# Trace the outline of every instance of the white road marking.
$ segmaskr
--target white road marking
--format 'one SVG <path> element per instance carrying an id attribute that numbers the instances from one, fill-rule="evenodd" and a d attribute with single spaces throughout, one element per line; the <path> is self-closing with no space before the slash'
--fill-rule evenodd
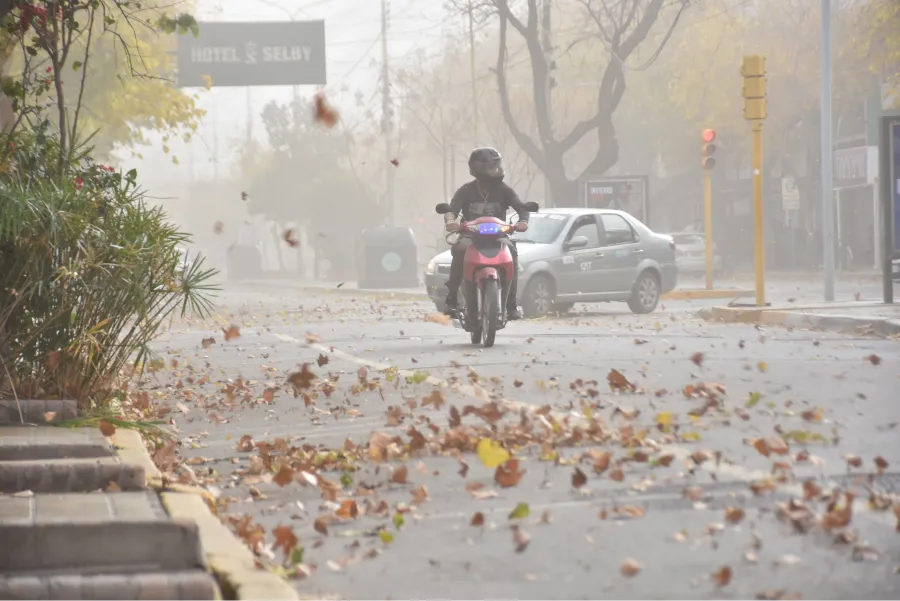
<path id="1" fill-rule="evenodd" d="M 398 374 L 405 377 L 414 376 L 416 372 L 399 368 L 395 366 L 361 358 L 329 346 L 317 343 L 308 343 L 288 335 L 272 332 L 275 337 L 282 341 L 309 347 L 322 353 L 330 354 L 347 361 L 381 371 L 395 369 Z M 738 465 L 721 462 L 706 461 L 697 467 L 716 476 L 728 476 L 736 480 L 748 483 L 771 477 L 771 472 L 746 468 Z M 865 500 L 857 499 L 854 503 L 854 512 L 867 515 L 887 524 L 895 525 L 896 521 L 892 513 L 873 510 Z M 677 445 L 663 445 L 660 450 L 674 455 L 679 461 L 690 457 L 694 451 L 688 448 Z M 803 490 L 799 483 L 779 486 L 779 491 L 802 498 Z M 449 386 L 449 381 L 429 375 L 425 381 L 435 386 L 444 387 Z M 476 389 L 468 384 L 459 384 L 458 389 L 465 394 L 477 398 Z M 532 405 L 510 401 L 510 405 L 518 409 L 534 407 Z"/>

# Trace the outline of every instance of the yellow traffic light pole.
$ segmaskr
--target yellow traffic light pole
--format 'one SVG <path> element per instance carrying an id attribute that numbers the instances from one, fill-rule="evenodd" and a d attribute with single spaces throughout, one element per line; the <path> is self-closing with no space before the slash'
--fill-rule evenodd
<path id="1" fill-rule="evenodd" d="M 705 246 L 705 281 L 707 290 L 712 290 L 713 286 L 713 259 L 712 208 L 711 177 L 709 169 L 703 169 L 704 208 Z"/>
<path id="2" fill-rule="evenodd" d="M 766 86 L 765 57 L 758 55 L 744 56 L 740 73 L 744 79 L 742 94 L 745 100 L 744 109 L 744 117 L 751 122 L 753 149 L 753 180 L 754 232 L 755 281 L 756 289 L 756 305 L 760 307 L 765 306 L 765 248 L 764 225 L 762 138 L 763 121 L 766 117 Z"/>
<path id="3" fill-rule="evenodd" d="M 712 129 L 706 129 L 702 131 L 701 142 L 701 165 L 703 173 L 704 217 L 705 245 L 705 276 L 707 290 L 713 290 L 713 249 L 712 214 L 711 171 L 716 162 L 713 156 L 716 150 L 716 132 Z"/>
<path id="4" fill-rule="evenodd" d="M 760 307 L 765 306 L 765 249 L 764 226 L 763 181 L 762 138 L 763 124 L 761 120 L 755 120 L 752 124 L 753 162 L 753 193 L 754 215 L 755 278 L 756 290 L 756 305 Z"/>

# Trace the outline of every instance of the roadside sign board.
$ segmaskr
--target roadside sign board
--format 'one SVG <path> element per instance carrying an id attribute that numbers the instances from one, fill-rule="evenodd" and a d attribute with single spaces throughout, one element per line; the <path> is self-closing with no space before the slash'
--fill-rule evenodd
<path id="1" fill-rule="evenodd" d="M 786 176 L 781 178 L 782 196 L 782 202 L 783 210 L 788 211 L 798 211 L 800 208 L 800 194 L 793 176 Z"/>
<path id="2" fill-rule="evenodd" d="M 646 225 L 649 225 L 649 178 L 645 176 L 611 176 L 586 179 L 584 185 L 583 206 L 587 208 L 598 208 L 622 210 L 630 214 Z"/>
<path id="3" fill-rule="evenodd" d="M 199 22 L 199 34 L 196 38 L 189 34 L 178 36 L 178 87 L 223 87 L 321 85 L 326 84 L 325 21 L 314 21 L 262 22 Z"/>

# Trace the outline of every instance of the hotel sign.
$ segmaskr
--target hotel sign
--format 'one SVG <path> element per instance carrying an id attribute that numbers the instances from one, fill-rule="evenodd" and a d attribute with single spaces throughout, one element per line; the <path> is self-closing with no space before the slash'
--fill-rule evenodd
<path id="1" fill-rule="evenodd" d="M 178 37 L 178 87 L 197 87 L 325 85 L 326 81 L 325 21 L 298 21 L 294 22 L 200 22 L 198 36 L 182 35 Z"/>

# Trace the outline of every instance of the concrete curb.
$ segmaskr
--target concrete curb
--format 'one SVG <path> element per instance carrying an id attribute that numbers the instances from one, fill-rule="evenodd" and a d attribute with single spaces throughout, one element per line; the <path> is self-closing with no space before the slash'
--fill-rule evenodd
<path id="1" fill-rule="evenodd" d="M 153 462 L 147 450 L 142 437 L 138 431 L 120 428 L 109 438 L 116 450 L 116 454 L 122 463 L 142 468 L 148 487 L 152 482 L 161 480 L 162 474 Z"/>
<path id="2" fill-rule="evenodd" d="M 256 559 L 248 548 L 232 534 L 210 510 L 205 501 L 198 495 L 170 492 L 161 492 L 160 497 L 171 518 L 189 520 L 197 524 L 201 542 L 210 570 L 218 576 L 223 593 L 229 599 L 266 599 L 276 601 L 294 601 L 300 598 L 294 588 L 284 580 L 271 572 L 256 567 Z"/>
<path id="3" fill-rule="evenodd" d="M 292 601 L 300 599 L 293 587 L 282 578 L 266 570 L 258 568 L 256 560 L 251 551 L 214 515 L 215 505 L 212 495 L 204 489 L 174 484 L 164 484 L 161 473 L 152 461 L 139 431 L 120 429 L 111 437 L 122 460 L 144 468 L 148 486 L 158 490 L 162 502 L 171 518 L 188 520 L 196 524 L 207 564 L 211 572 L 217 576 L 225 599 L 265 599 L 284 601 Z"/>
<path id="4" fill-rule="evenodd" d="M 886 336 L 900 335 L 900 320 L 885 318 L 831 314 L 820 314 L 795 311 L 771 310 L 751 308 L 714 307 L 707 311 L 702 312 L 702 316 L 709 321 L 719 321 L 727 323 L 749 323 L 763 325 L 816 329 L 841 333 L 874 333 Z"/>
<path id="5" fill-rule="evenodd" d="M 710 290 L 704 289 L 677 289 L 662 295 L 660 300 L 689 300 L 712 299 L 724 299 L 747 298 L 755 296 L 755 291 L 743 289 L 714 289 Z"/>

